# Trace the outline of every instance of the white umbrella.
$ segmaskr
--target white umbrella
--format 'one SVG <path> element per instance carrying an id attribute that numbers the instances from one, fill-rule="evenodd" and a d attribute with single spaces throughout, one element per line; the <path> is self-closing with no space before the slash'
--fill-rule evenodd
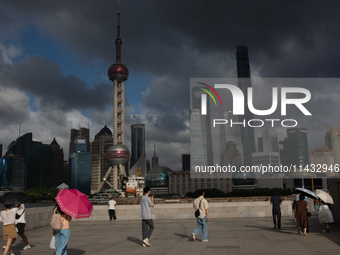
<path id="1" fill-rule="evenodd" d="M 322 190 L 316 190 L 316 193 L 317 197 L 318 197 L 326 203 L 330 204 L 334 204 L 332 196 L 330 195 L 326 192 Z"/>

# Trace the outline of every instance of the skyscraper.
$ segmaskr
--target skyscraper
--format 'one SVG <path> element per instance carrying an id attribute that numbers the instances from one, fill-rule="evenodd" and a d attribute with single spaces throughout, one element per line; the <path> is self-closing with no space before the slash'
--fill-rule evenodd
<path id="1" fill-rule="evenodd" d="M 52 151 L 50 144 L 43 144 L 42 142 L 32 141 L 33 137 L 32 133 L 27 133 L 20 137 L 14 142 L 10 144 L 6 155 L 16 155 L 25 157 L 25 183 L 24 190 L 34 187 L 44 187 L 49 188 L 54 186 L 53 180 L 54 174 L 54 164 L 59 162 L 55 162 L 54 155 L 54 151 Z"/>
<path id="2" fill-rule="evenodd" d="M 159 166 L 159 159 L 157 155 L 156 154 L 156 145 L 154 145 L 154 154 L 152 158 L 152 168 Z"/>
<path id="3" fill-rule="evenodd" d="M 147 173 L 151 170 L 151 166 L 150 161 L 148 158 L 146 161 L 146 173 Z"/>
<path id="4" fill-rule="evenodd" d="M 146 165 L 145 144 L 145 125 L 143 124 L 139 124 L 135 125 L 131 125 L 131 149 L 130 168 L 128 172 L 129 177 L 130 176 L 134 175 L 138 177 L 146 177 L 147 169 Z"/>
<path id="5" fill-rule="evenodd" d="M 315 165 L 319 164 L 323 166 L 326 165 L 328 170 L 334 163 L 334 155 L 331 149 L 326 146 L 322 146 L 324 147 L 317 147 L 312 150 L 309 154 L 310 158 L 310 163 Z M 331 171 L 326 171 L 327 177 L 335 176 L 336 174 L 335 172 Z"/>
<path id="6" fill-rule="evenodd" d="M 237 57 L 237 68 L 238 86 L 242 91 L 245 99 L 247 99 L 248 95 L 247 88 L 252 86 L 251 84 L 251 80 L 248 51 L 247 46 L 237 46 L 236 59 Z M 243 146 L 244 165 L 252 165 L 252 153 L 256 151 L 255 148 L 255 141 L 254 128 L 250 127 L 246 125 L 245 127 L 241 127 L 241 138 Z M 247 123 L 251 119 L 253 119 L 253 115 L 248 108 L 246 104 L 247 100 L 244 100 L 244 106 L 245 114 L 239 116 L 239 121 Z"/>
<path id="7" fill-rule="evenodd" d="M 82 192 L 86 194 L 91 194 L 91 153 L 87 153 L 87 145 L 84 138 L 80 134 L 74 141 L 74 147 L 73 145 L 74 150 L 69 160 L 69 185 L 71 189 L 77 189 Z"/>
<path id="8" fill-rule="evenodd" d="M 279 152 L 279 138 L 278 134 L 271 134 L 271 132 L 267 129 L 262 129 L 262 137 L 259 137 L 258 140 L 258 151 L 261 152 Z"/>
<path id="9" fill-rule="evenodd" d="M 53 186 L 56 187 L 63 183 L 65 183 L 67 180 L 64 178 L 66 174 L 65 175 L 66 170 L 64 167 L 64 154 L 63 150 L 57 142 L 55 138 L 54 138 L 51 144 L 51 149 L 53 152 L 53 162 L 54 160 L 53 169 Z"/>
<path id="10" fill-rule="evenodd" d="M 286 137 L 283 139 L 285 140 L 279 141 L 279 145 L 282 145 L 282 150 L 280 147 L 280 161 L 283 166 L 286 166 L 290 165 L 289 156 L 288 141 Z"/>
<path id="11" fill-rule="evenodd" d="M 220 134 L 219 145 L 220 163 L 221 165 L 223 161 L 224 163 L 223 154 L 224 149 L 225 151 L 226 143 L 230 142 L 234 142 L 236 145 L 236 149 L 240 155 L 242 159 L 242 164 L 243 162 L 243 147 L 241 139 L 241 136 L 240 125 L 220 125 Z M 229 109 L 225 109 L 220 111 L 220 118 L 228 120 L 228 123 L 234 122 L 238 122 L 238 117 L 237 115 L 233 115 L 233 111 Z"/>
<path id="12" fill-rule="evenodd" d="M 307 135 L 307 129 L 305 128 L 288 128 L 287 131 L 287 136 L 288 152 L 289 160 L 290 164 L 298 166 L 301 165 L 304 167 L 309 164 L 308 140 Z"/>
<path id="13" fill-rule="evenodd" d="M 79 129 L 71 129 L 71 133 L 69 149 L 69 157 L 70 157 L 74 150 L 74 142 L 77 137 L 82 136 L 84 140 L 87 147 L 86 152 L 90 152 L 90 131 L 88 128 L 84 128 L 80 127 Z"/>
<path id="14" fill-rule="evenodd" d="M 262 137 L 258 137 L 258 152 L 251 153 L 253 158 L 252 165 L 255 166 L 267 165 L 276 166 L 280 166 L 280 158 L 279 137 L 278 133 L 273 135 L 268 129 L 262 129 Z M 255 173 L 255 177 L 257 178 L 258 188 L 283 188 L 283 181 L 282 181 L 285 176 L 284 174 L 270 173 Z"/>
<path id="15" fill-rule="evenodd" d="M 6 190 L 19 191 L 23 192 L 24 191 L 25 183 L 25 157 L 23 156 L 11 155 L 6 155 L 2 157 L 0 157 L 0 190 L 4 191 Z"/>
<path id="16" fill-rule="evenodd" d="M 95 138 L 91 144 L 91 159 L 92 157 L 91 164 L 91 194 L 96 192 L 106 173 L 110 169 L 110 165 L 107 158 L 106 153 L 108 149 L 113 143 L 113 139 L 111 130 L 105 125 L 95 136 Z M 113 181 L 113 175 L 111 175 L 108 180 L 111 184 Z M 109 188 L 107 185 L 103 188 Z"/>
<path id="17" fill-rule="evenodd" d="M 340 126 L 333 126 L 330 128 L 331 144 L 331 148 L 333 152 L 334 156 L 334 162 L 336 163 L 340 163 Z"/>
<path id="18" fill-rule="evenodd" d="M 210 118 L 209 111 L 210 113 L 209 96 L 207 99 L 207 115 L 201 115 L 201 98 L 202 90 L 194 86 L 191 90 L 191 109 L 189 112 L 190 139 L 190 166 L 192 171 L 195 166 L 208 166 L 213 164 L 213 157 L 212 142 L 211 127 Z"/>
<path id="19" fill-rule="evenodd" d="M 12 178 L 13 168 L 12 170 L 13 162 L 13 157 L 15 156 L 10 157 L 10 155 L 8 158 L 4 157 L 3 159 L 1 156 L 0 165 L 0 189 L 1 191 L 10 190 L 11 188 Z"/>
<path id="20" fill-rule="evenodd" d="M 182 154 L 182 171 L 190 171 L 190 154 Z"/>
<path id="21" fill-rule="evenodd" d="M 132 168 L 137 161 L 142 155 L 145 156 L 145 124 L 137 124 L 131 126 L 131 151 L 130 164 L 130 168 Z"/>
<path id="22" fill-rule="evenodd" d="M 325 139 L 325 146 L 326 146 L 330 149 L 332 150 L 331 137 L 331 133 L 330 132 L 326 132 Z"/>

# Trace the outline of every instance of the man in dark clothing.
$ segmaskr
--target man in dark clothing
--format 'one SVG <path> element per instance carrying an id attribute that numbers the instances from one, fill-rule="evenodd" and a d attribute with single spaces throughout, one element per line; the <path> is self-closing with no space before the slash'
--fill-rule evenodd
<path id="1" fill-rule="evenodd" d="M 281 227 L 281 210 L 280 205 L 282 204 L 282 200 L 281 197 L 278 196 L 278 192 L 275 192 L 277 193 L 273 196 L 271 198 L 270 205 L 271 203 L 273 205 L 272 210 L 273 220 L 274 226 L 274 228 L 275 230 L 277 226 L 279 230 Z M 277 219 L 277 223 L 276 225 L 276 221 Z"/>

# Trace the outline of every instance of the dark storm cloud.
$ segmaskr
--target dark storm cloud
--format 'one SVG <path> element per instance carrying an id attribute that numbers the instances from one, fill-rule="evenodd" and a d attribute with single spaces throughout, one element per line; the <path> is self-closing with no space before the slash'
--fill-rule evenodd
<path id="1" fill-rule="evenodd" d="M 248 45 L 252 75 L 264 77 L 339 77 L 340 55 L 339 42 L 340 19 L 338 13 L 340 1 L 255 1 L 251 0 L 245 1 L 162 0 L 152 0 L 144 1 L 121 1 L 122 62 L 127 65 L 131 73 L 150 76 L 151 84 L 143 95 L 143 104 L 149 112 L 142 119 L 151 123 L 161 131 L 171 135 L 186 129 L 184 122 L 188 120 L 189 98 L 189 79 L 193 77 L 236 77 L 236 64 L 235 53 L 237 45 Z M 6 13 L 6 18 L 0 21 L 10 27 L 18 28 L 23 21 L 36 27 L 41 33 L 57 40 L 66 51 L 84 55 L 88 61 L 98 59 L 108 66 L 115 62 L 115 48 L 114 41 L 116 36 L 117 6 L 116 1 L 19 1 L 5 0 L 2 6 Z M 311 107 L 317 114 L 313 115 L 313 123 L 308 124 L 307 120 L 301 124 L 312 126 L 317 129 L 323 126 L 315 124 L 328 118 L 339 119 L 334 109 L 334 102 L 321 114 L 317 103 L 325 103 L 327 98 L 314 100 Z M 69 83 L 69 89 L 75 92 L 81 87 L 87 87 L 82 81 L 71 75 L 60 79 Z M 57 103 L 63 107 L 70 102 L 71 94 L 65 95 L 65 99 L 61 99 L 61 93 L 55 86 L 52 90 L 57 96 Z M 36 87 L 34 78 L 32 92 L 40 93 L 44 100 L 51 100 L 44 87 Z M 323 90 L 335 90 L 316 85 L 311 88 L 314 96 Z M 75 107 L 85 107 L 81 102 L 77 101 Z M 100 119 L 100 112 L 96 112 L 92 115 Z M 85 95 L 89 94 L 89 89 L 85 89 Z M 103 103 L 96 108 L 105 107 Z M 49 79 L 52 84 L 57 83 Z"/>
<path id="2" fill-rule="evenodd" d="M 148 72 L 154 74 L 175 74 L 183 77 L 192 75 L 188 69 L 178 69 L 180 62 L 186 59 L 188 49 L 196 49 L 200 55 L 217 52 L 235 56 L 235 46 L 241 44 L 248 45 L 253 68 L 260 68 L 264 76 L 297 77 L 339 76 L 337 69 L 331 67 L 338 62 L 339 50 L 334 46 L 339 44 L 339 25 L 338 12 L 340 3 L 336 1 L 328 1 L 324 3 L 317 1 L 182 1 L 136 1 L 121 1 L 121 19 L 123 46 L 123 62 L 136 72 Z M 72 1 L 36 1 L 32 2 L 22 1 L 6 1 L 7 11 L 16 17 L 22 15 L 41 29 L 43 33 L 55 38 L 67 46 L 84 53 L 90 58 L 101 58 L 108 63 L 114 62 L 116 29 L 117 6 L 115 1 L 84 1 L 80 4 Z M 210 75 L 212 67 L 200 75 Z M 293 60 L 296 65 L 292 65 Z"/>
<path id="3" fill-rule="evenodd" d="M 340 23 L 337 10 L 340 4 L 336 1 L 321 3 L 317 1 L 171 1 L 121 1 L 122 48 L 122 61 L 134 72 L 173 76 L 183 80 L 178 86 L 183 86 L 189 77 L 210 77 L 215 74 L 215 66 L 207 66 L 201 73 L 195 72 L 202 63 L 193 63 L 192 55 L 188 52 L 195 50 L 198 55 L 213 54 L 229 55 L 234 60 L 236 45 L 248 45 L 252 69 L 257 70 L 265 77 L 304 77 L 339 76 L 339 71 L 333 66 L 338 66 L 339 52 L 334 46 L 339 44 L 338 28 Z M 22 16 L 38 27 L 41 31 L 75 50 L 80 51 L 91 59 L 100 58 L 109 64 L 114 62 L 116 29 L 116 13 L 117 7 L 115 1 L 82 1 L 81 5 L 68 1 L 36 1 L 28 3 L 27 1 L 6 1 L 8 12 L 17 17 Z M 178 92 L 171 92 L 178 95 Z"/>
<path id="4" fill-rule="evenodd" d="M 338 76 L 337 70 L 329 70 L 327 65 L 335 63 L 326 57 L 339 53 L 335 46 L 339 44 L 339 26 L 338 11 L 340 3 L 336 1 L 322 3 L 316 1 L 183 1 L 121 1 L 121 19 L 123 46 L 123 62 L 137 72 L 149 72 L 155 74 L 175 74 L 181 76 L 188 76 L 188 69 L 177 69 L 186 57 L 184 45 L 192 49 L 197 49 L 198 53 L 203 54 L 218 52 L 222 54 L 228 54 L 235 55 L 235 46 L 241 44 L 248 45 L 252 63 L 255 68 L 261 67 L 261 72 L 267 76 L 291 77 L 292 76 L 313 77 L 321 75 Z M 75 49 L 81 51 L 92 58 L 101 58 L 108 63 L 113 62 L 115 51 L 114 40 L 116 36 L 116 13 L 117 7 L 115 1 L 82 1 L 81 5 L 68 1 L 36 1 L 32 2 L 22 1 L 6 1 L 9 11 L 26 17 L 46 34 Z M 320 51 L 326 55 L 318 66 L 308 61 L 314 55 L 321 57 Z M 291 66 L 293 60 L 301 60 L 301 66 Z M 205 76 L 212 72 L 207 68 L 206 73 L 200 74 Z M 294 57 L 284 58 L 293 53 Z M 273 65 L 279 67 L 274 70 Z"/>
<path id="5" fill-rule="evenodd" d="M 121 1 L 121 12 L 122 60 L 129 68 L 130 72 L 162 76 L 166 76 L 177 81 L 177 88 L 168 92 L 166 88 L 152 91 L 149 96 L 144 96 L 145 106 L 160 111 L 160 117 L 164 114 L 164 100 L 154 100 L 162 98 L 165 91 L 172 98 L 177 98 L 176 102 L 171 100 L 172 105 L 178 105 L 178 108 L 187 108 L 188 103 L 180 97 L 183 93 L 188 97 L 188 89 L 183 89 L 188 83 L 189 77 L 221 77 L 235 74 L 236 67 L 235 58 L 235 46 L 243 44 L 248 46 L 252 70 L 265 77 L 339 77 L 339 50 L 334 46 L 339 44 L 339 29 L 340 23 L 337 10 L 340 3 L 336 1 L 321 3 L 317 1 L 175 1 Z M 17 18 L 23 17 L 40 29 L 42 33 L 52 37 L 73 50 L 84 54 L 90 59 L 100 58 L 109 65 L 114 62 L 117 13 L 116 1 L 82 1 L 81 5 L 68 1 L 35 1 L 31 3 L 24 1 L 15 2 L 6 0 L 7 11 Z M 220 57 L 229 56 L 223 70 L 216 71 L 218 63 L 208 65 L 203 57 L 213 54 Z"/>
<path id="6" fill-rule="evenodd" d="M 40 106 L 44 107 L 44 105 L 52 105 L 61 109 L 66 110 L 79 109 L 77 110 L 96 109 L 104 109 L 111 101 L 112 88 L 107 84 L 96 84 L 91 87 L 78 77 L 74 75 L 70 74 L 66 76 L 63 75 L 59 64 L 54 63 L 44 57 L 35 55 L 34 57 L 29 55 L 21 62 L 17 62 L 7 66 L 1 71 L 2 83 L 10 87 L 17 88 L 39 98 L 40 100 Z"/>

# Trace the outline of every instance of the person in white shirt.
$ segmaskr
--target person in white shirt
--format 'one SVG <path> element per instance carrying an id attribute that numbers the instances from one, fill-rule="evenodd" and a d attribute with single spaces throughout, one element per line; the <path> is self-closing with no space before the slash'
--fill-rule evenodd
<path id="1" fill-rule="evenodd" d="M 3 239 L 7 242 L 3 254 L 5 255 L 9 252 L 10 255 L 14 255 L 14 253 L 12 253 L 12 243 L 17 237 L 17 233 L 15 227 L 15 216 L 18 209 L 16 207 L 11 209 L 12 205 L 10 204 L 6 204 L 5 206 L 5 210 L 1 212 L 0 217 L 0 221 L 4 222 L 3 223 Z"/>
<path id="2" fill-rule="evenodd" d="M 17 210 L 16 216 L 15 225 L 17 229 L 17 234 L 19 234 L 23 240 L 25 244 L 25 245 L 22 250 L 26 250 L 31 248 L 31 247 L 28 242 L 27 236 L 23 233 L 25 233 L 26 220 L 25 219 L 25 208 L 24 204 L 17 204 L 18 212 Z M 15 238 L 12 242 L 12 246 L 14 244 L 15 240 Z"/>
<path id="3" fill-rule="evenodd" d="M 117 220 L 116 218 L 115 211 L 115 207 L 117 203 L 116 202 L 113 198 L 114 197 L 110 197 L 108 204 L 109 204 L 109 214 L 110 220 L 111 222 L 113 218 L 115 222 Z"/>

